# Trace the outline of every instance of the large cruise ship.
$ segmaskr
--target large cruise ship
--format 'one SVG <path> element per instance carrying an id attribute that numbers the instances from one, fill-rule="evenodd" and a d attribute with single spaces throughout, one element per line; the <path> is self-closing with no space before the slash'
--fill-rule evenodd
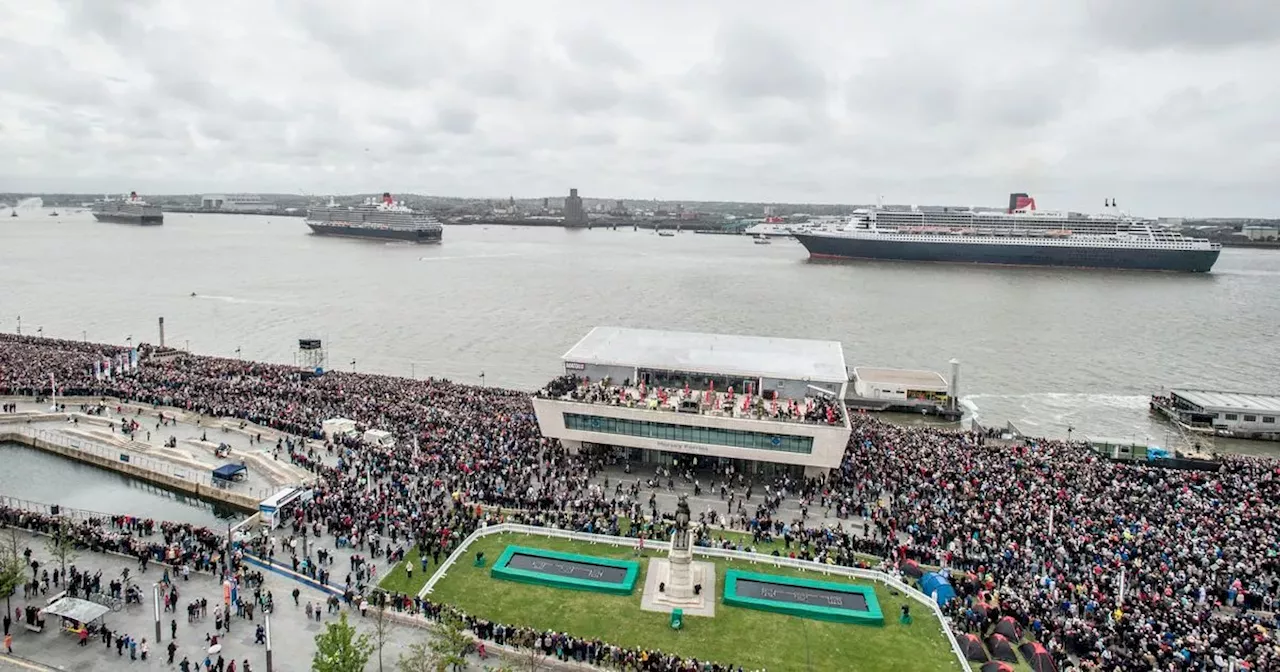
<path id="1" fill-rule="evenodd" d="M 857 211 L 843 230 L 799 233 L 794 234 L 814 258 L 890 260 L 1198 272 L 1209 272 L 1220 254 L 1221 245 L 1202 239 L 1189 238 L 1151 222 L 1120 213 L 1111 199 L 1106 202 L 1106 213 L 1090 215 L 1077 213 L 1037 211 L 1034 199 L 1023 193 L 1011 194 L 1008 211 L 892 209 L 880 208 Z"/>
<path id="2" fill-rule="evenodd" d="M 418 213 L 392 198 L 391 193 L 384 193 L 380 201 L 370 198 L 359 206 L 349 207 L 339 206 L 331 200 L 328 206 L 309 210 L 306 222 L 315 234 L 365 238 L 403 240 L 421 243 L 437 243 L 442 241 L 442 224 L 426 213 Z"/>
<path id="3" fill-rule="evenodd" d="M 101 200 L 94 203 L 91 209 L 91 213 L 98 221 L 144 225 L 159 225 L 163 223 L 163 213 L 159 207 L 148 203 L 140 198 L 136 192 L 131 192 L 128 197 L 115 199 L 106 196 Z"/>

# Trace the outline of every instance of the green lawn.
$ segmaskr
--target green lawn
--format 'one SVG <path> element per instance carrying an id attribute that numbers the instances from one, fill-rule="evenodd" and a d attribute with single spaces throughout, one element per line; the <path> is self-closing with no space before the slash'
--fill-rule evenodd
<path id="1" fill-rule="evenodd" d="M 404 559 L 398 562 L 390 573 L 384 574 L 378 585 L 385 590 L 415 596 L 431 575 L 439 568 L 429 561 L 426 573 L 422 571 L 419 561 L 419 555 L 416 546 L 411 546 Z M 407 574 L 405 568 L 405 561 L 412 562 L 414 568 L 411 580 Z M 445 556 L 441 556 L 442 562 Z"/>
<path id="2" fill-rule="evenodd" d="M 875 589 L 887 622 L 883 627 L 831 623 L 727 606 L 721 600 L 724 570 L 732 569 L 843 580 L 819 573 L 744 562 L 717 562 L 717 605 L 715 618 L 687 617 L 684 631 L 671 631 L 667 614 L 640 610 L 647 559 L 642 559 L 642 575 L 632 596 L 616 596 L 502 581 L 489 578 L 489 567 L 477 568 L 471 563 L 477 551 L 483 551 L 491 564 L 509 544 L 514 544 L 604 557 L 633 558 L 633 549 L 529 535 L 506 534 L 480 538 L 437 586 L 430 599 L 456 605 L 474 615 L 505 623 L 551 629 L 631 647 L 648 647 L 742 666 L 746 669 L 766 668 L 772 672 L 788 670 L 838 670 L 855 672 L 961 670 L 937 621 L 921 605 L 878 584 Z M 896 619 L 904 602 L 911 602 L 915 624 L 902 626 Z M 420 586 L 419 571 L 414 572 L 414 583 Z"/>

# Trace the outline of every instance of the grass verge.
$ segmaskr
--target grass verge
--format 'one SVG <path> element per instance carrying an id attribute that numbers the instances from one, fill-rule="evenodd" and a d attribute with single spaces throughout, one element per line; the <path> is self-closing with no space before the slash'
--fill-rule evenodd
<path id="1" fill-rule="evenodd" d="M 629 647 L 654 648 L 690 657 L 740 665 L 747 669 L 792 670 L 846 670 L 864 672 L 961 670 L 936 619 L 920 605 L 882 585 L 874 585 L 887 623 L 882 627 L 830 623 L 724 605 L 718 593 L 715 618 L 687 617 L 683 631 L 670 630 L 668 614 L 640 610 L 643 579 L 631 596 L 616 596 L 524 584 L 491 579 L 488 568 L 475 568 L 470 561 L 481 550 L 492 563 L 507 545 L 514 544 L 582 554 L 627 559 L 635 556 L 633 549 L 532 535 L 502 534 L 479 539 L 435 588 L 431 599 L 455 605 L 472 614 L 503 623 L 561 631 Z M 718 591 L 722 590 L 724 570 L 735 569 L 840 581 L 844 579 L 815 572 L 776 567 L 763 563 L 716 561 Z M 915 621 L 910 627 L 899 624 L 897 618 L 903 603 L 912 603 Z M 641 559 L 643 573 L 648 570 L 648 558 Z"/>

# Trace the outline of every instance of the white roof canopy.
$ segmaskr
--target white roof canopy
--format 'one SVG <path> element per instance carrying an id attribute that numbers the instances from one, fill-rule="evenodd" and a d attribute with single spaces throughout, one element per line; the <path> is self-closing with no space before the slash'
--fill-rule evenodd
<path id="1" fill-rule="evenodd" d="M 566 362 L 683 371 L 698 373 L 786 379 L 842 384 L 848 382 L 842 347 L 840 342 L 736 335 L 726 335 L 610 327 L 596 327 L 562 357 Z"/>
<path id="2" fill-rule="evenodd" d="M 1280 396 L 1242 393 L 1181 389 L 1173 389 L 1173 394 L 1207 410 L 1248 413 L 1252 412 L 1266 414 L 1280 414 Z"/>
<path id="3" fill-rule="evenodd" d="M 71 619 L 81 623 L 89 623 L 101 617 L 110 611 L 109 607 L 93 602 L 76 598 L 64 597 L 41 610 L 43 613 Z"/>
<path id="4" fill-rule="evenodd" d="M 946 390 L 948 386 L 946 379 L 939 373 L 933 371 L 921 370 L 886 369 L 882 368 L 856 367 L 854 373 L 858 380 L 868 383 L 875 383 L 908 386 L 917 386 L 932 389 Z"/>

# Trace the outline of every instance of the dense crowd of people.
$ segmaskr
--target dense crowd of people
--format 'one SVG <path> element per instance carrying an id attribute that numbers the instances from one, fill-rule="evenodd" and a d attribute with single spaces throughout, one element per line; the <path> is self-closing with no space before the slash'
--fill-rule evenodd
<path id="1" fill-rule="evenodd" d="M 751 532 L 756 544 L 776 540 L 786 554 L 823 563 L 903 569 L 909 561 L 948 567 L 959 597 L 946 605 L 954 627 L 986 635 L 1000 618 L 1011 617 L 1064 665 L 1086 670 L 1280 670 L 1274 610 L 1280 587 L 1280 470 L 1273 460 L 1225 455 L 1217 472 L 1166 469 L 1103 460 L 1082 444 L 1045 440 L 1011 444 L 971 432 L 892 426 L 858 414 L 843 465 L 827 478 L 752 482 L 741 474 L 713 474 L 729 492 L 718 522 Z M 397 434 L 400 448 L 365 444 L 353 439 L 331 444 L 289 442 L 289 459 L 317 473 L 316 497 L 293 513 L 292 528 L 342 537 L 393 560 L 413 545 L 437 562 L 478 526 L 500 520 L 611 534 L 666 534 L 664 518 L 638 481 L 611 489 L 594 478 L 606 464 L 598 454 L 573 455 L 539 434 L 527 393 L 454 383 L 335 372 L 303 380 L 293 367 L 179 354 L 144 360 L 139 369 L 107 379 L 94 376 L 92 362 L 118 353 L 118 347 L 0 335 L 0 394 L 47 395 L 52 371 L 63 395 L 108 396 L 242 419 L 305 437 L 319 438 L 322 420 L 343 416 Z M 160 542 L 128 541 L 127 552 L 165 557 L 174 552 L 193 562 L 218 562 L 217 542 L 187 528 Z M 828 527 L 782 510 L 787 499 L 849 521 Z M 645 669 L 680 670 L 689 662 L 647 651 Z M 616 649 L 599 642 L 585 644 L 594 658 L 613 659 Z M 401 595 L 402 607 L 428 614 L 429 606 Z M 107 523 L 97 545 L 120 543 Z M 567 394 L 581 383 L 567 380 L 548 394 Z M 735 544 L 703 531 L 701 543 Z"/>
<path id="2" fill-rule="evenodd" d="M 554 379 L 539 392 L 543 396 L 582 402 L 678 412 L 718 413 L 735 417 L 835 425 L 843 422 L 844 416 L 840 405 L 829 396 L 806 396 L 798 399 L 784 398 L 771 391 L 756 395 L 750 391 L 734 391 L 732 387 L 718 390 L 713 386 L 697 389 L 650 386 L 625 380 L 620 385 L 607 378 L 594 381 L 587 377 L 564 375 Z"/>

